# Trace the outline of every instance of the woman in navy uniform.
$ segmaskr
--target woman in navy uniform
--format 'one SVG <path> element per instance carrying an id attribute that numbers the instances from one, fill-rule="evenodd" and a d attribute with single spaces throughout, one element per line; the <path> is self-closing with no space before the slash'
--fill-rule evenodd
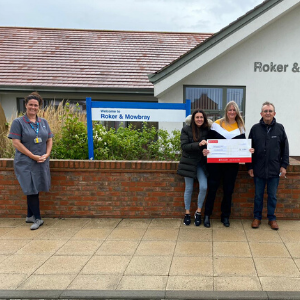
<path id="1" fill-rule="evenodd" d="M 25 98 L 26 115 L 13 120 L 8 138 L 12 139 L 13 145 L 16 149 L 14 163 L 14 168 L 16 176 L 25 195 L 27 195 L 27 212 L 26 223 L 32 223 L 31 230 L 38 229 L 44 222 L 41 218 L 39 204 L 39 192 L 44 191 L 49 191 L 51 182 L 49 164 L 49 158 L 52 147 L 52 139 L 53 135 L 46 120 L 37 116 L 38 111 L 44 101 L 39 94 L 34 92 Z"/>

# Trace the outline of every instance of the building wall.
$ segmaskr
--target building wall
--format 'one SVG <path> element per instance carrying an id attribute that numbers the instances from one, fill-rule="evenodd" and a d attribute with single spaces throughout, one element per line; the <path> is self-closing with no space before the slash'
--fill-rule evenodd
<path id="1" fill-rule="evenodd" d="M 39 92 L 41 96 L 45 99 L 57 99 L 72 100 L 85 101 L 86 97 L 92 97 L 92 100 L 105 101 L 138 101 L 157 102 L 157 98 L 154 97 L 151 90 L 148 95 L 138 94 L 140 93 L 132 94 L 128 94 L 122 93 L 118 94 L 117 92 L 113 94 L 89 93 L 82 93 L 80 92 L 76 93 L 54 92 Z M 9 120 L 16 115 L 17 111 L 17 98 L 24 98 L 29 95 L 31 91 L 27 91 L 22 93 L 17 93 L 13 91 L 9 92 L 0 92 L 0 102 L 4 110 L 7 120 Z"/>
<path id="2" fill-rule="evenodd" d="M 299 124 L 295 126 L 297 124 L 299 103 L 300 87 L 299 83 L 300 77 L 300 72 L 292 72 L 294 63 L 298 63 L 298 68 L 300 65 L 300 58 L 299 54 L 300 44 L 300 29 L 298 22 L 300 11 L 300 6 L 293 10 L 267 27 L 262 29 L 254 35 L 246 39 L 241 43 L 229 51 L 184 79 L 178 84 L 164 95 L 159 98 L 159 101 L 166 102 L 178 102 L 183 100 L 183 94 L 182 89 L 183 85 L 201 85 L 246 86 L 246 128 L 249 133 L 251 126 L 259 121 L 262 102 L 268 101 L 273 102 L 276 108 L 276 120 L 284 125 L 290 142 L 290 155 L 295 156 L 300 156 L 300 142 L 298 130 Z M 278 64 L 288 65 L 286 72 L 254 72 L 254 62 L 260 62 L 264 65 L 272 62 L 278 66 Z"/>
<path id="3" fill-rule="evenodd" d="M 50 164 L 52 183 L 51 191 L 47 193 L 40 193 L 40 209 L 43 217 L 58 217 L 62 218 L 75 217 L 104 217 L 111 218 L 115 217 L 128 218 L 182 218 L 185 212 L 183 203 L 184 183 L 184 178 L 176 174 L 178 162 L 107 161 L 51 160 Z M 26 217 L 26 200 L 14 175 L 12 159 L 0 159 L 0 218 Z M 279 219 L 300 219 L 300 164 L 289 166 L 287 179 L 280 179 L 278 194 L 278 202 L 276 214 Z M 247 173 L 245 166 L 241 164 L 233 196 L 232 218 L 252 218 L 254 191 L 254 183 Z M 220 202 L 223 194 L 220 189 L 217 195 L 213 218 L 220 218 Z M 198 186 L 195 182 L 192 204 L 192 212 L 196 209 L 197 190 Z M 267 218 L 265 209 L 262 217 Z"/>

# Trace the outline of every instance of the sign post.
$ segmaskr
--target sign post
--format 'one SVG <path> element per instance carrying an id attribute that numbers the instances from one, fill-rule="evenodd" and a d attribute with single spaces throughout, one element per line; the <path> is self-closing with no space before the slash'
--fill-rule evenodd
<path id="1" fill-rule="evenodd" d="M 191 101 L 189 100 L 182 104 L 178 103 L 156 103 L 134 102 L 111 102 L 93 101 L 89 96 L 86 99 L 87 123 L 88 143 L 89 159 L 94 160 L 93 133 L 93 128 L 92 121 L 116 121 L 120 122 L 124 121 L 137 122 L 183 122 L 187 116 L 191 114 Z"/>

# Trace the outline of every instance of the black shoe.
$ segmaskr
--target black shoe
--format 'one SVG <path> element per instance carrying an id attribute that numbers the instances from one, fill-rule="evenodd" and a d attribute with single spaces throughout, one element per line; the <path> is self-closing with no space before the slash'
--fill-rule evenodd
<path id="1" fill-rule="evenodd" d="M 221 221 L 225 227 L 230 227 L 230 225 L 229 218 L 225 217 L 221 218 Z"/>
<path id="2" fill-rule="evenodd" d="M 194 217 L 195 215 L 195 221 L 194 222 L 195 226 L 200 226 L 201 222 L 201 212 L 197 212 L 196 210 Z"/>
<path id="3" fill-rule="evenodd" d="M 189 226 L 191 222 L 191 218 L 190 214 L 185 214 L 184 221 L 183 223 L 188 226 L 188 224 Z"/>
<path id="4" fill-rule="evenodd" d="M 210 216 L 206 215 L 204 217 L 204 223 L 203 223 L 206 228 L 210 228 L 211 224 L 210 223 Z"/>

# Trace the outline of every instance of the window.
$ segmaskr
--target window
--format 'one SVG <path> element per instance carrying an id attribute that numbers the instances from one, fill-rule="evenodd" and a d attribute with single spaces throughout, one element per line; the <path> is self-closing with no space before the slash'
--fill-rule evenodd
<path id="1" fill-rule="evenodd" d="M 43 98 L 44 102 L 43 103 L 42 108 L 49 106 L 50 104 L 54 104 L 55 107 L 59 107 L 57 106 L 63 101 L 64 103 L 68 102 L 72 105 L 76 105 L 78 102 L 80 110 L 85 111 L 86 109 L 86 101 L 84 100 L 78 100 L 68 99 L 68 100 L 53 98 Z M 25 99 L 23 98 L 17 98 L 17 108 L 19 113 L 23 113 L 26 111 L 25 104 Z"/>
<path id="2" fill-rule="evenodd" d="M 188 99 L 191 100 L 191 108 L 192 112 L 196 109 L 203 109 L 207 114 L 208 118 L 212 119 L 213 121 L 220 118 L 224 116 L 224 110 L 227 103 L 233 100 L 238 104 L 242 116 L 245 117 L 245 87 L 235 87 L 213 86 L 184 86 L 184 100 Z"/>

